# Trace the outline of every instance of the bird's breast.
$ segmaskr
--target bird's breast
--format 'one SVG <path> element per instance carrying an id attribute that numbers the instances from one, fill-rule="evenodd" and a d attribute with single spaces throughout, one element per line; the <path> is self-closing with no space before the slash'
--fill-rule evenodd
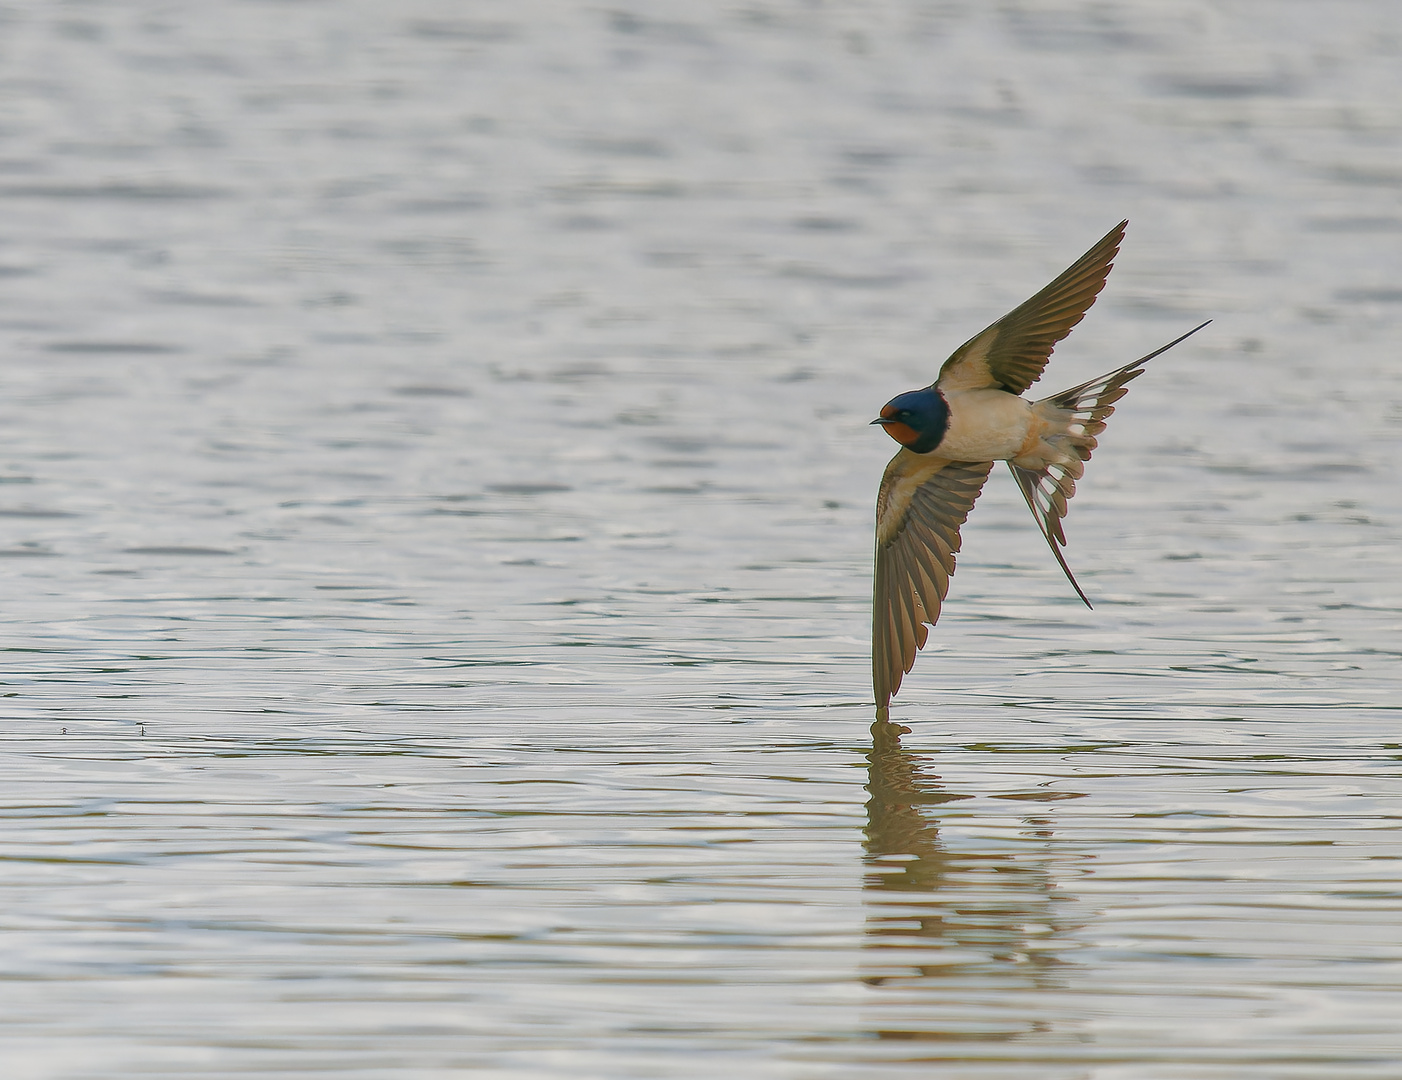
<path id="1" fill-rule="evenodd" d="M 951 460 L 976 462 L 1007 459 L 1017 456 L 1028 442 L 1034 420 L 1030 402 L 1002 390 L 983 389 L 945 393 L 949 408 L 949 426 L 936 451 L 940 456 Z"/>

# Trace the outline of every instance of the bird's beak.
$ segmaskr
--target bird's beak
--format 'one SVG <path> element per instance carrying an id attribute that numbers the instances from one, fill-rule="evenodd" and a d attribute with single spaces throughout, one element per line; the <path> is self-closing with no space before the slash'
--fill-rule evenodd
<path id="1" fill-rule="evenodd" d="M 893 420 L 883 417 L 879 417 L 871 421 L 870 420 L 870 425 L 886 425 L 894 422 Z"/>

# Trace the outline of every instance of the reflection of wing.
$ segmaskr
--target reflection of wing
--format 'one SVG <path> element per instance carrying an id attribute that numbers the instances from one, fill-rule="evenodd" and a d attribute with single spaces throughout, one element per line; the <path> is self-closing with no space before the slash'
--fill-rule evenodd
<path id="1" fill-rule="evenodd" d="M 872 654 L 874 689 L 880 716 L 928 637 L 925 625 L 936 623 L 961 544 L 959 530 L 979 495 L 993 463 L 953 462 L 901 450 L 888 465 L 878 495 Z"/>
<path id="2" fill-rule="evenodd" d="M 936 760 L 903 748 L 898 740 L 905 727 L 880 720 L 872 728 L 862 890 L 865 923 L 858 977 L 874 992 L 864 1003 L 867 1033 L 877 1039 L 936 1048 L 941 1060 L 999 1057 L 995 1043 L 1024 1048 L 1058 1044 L 1075 1033 L 1049 1018 L 1046 1008 L 1019 1009 L 1016 1004 L 1030 992 L 1040 1001 L 1066 990 L 1061 973 L 1066 961 L 1068 914 L 1058 902 L 1058 844 L 1047 816 L 1032 811 L 1012 835 L 980 846 L 959 840 L 947 845 L 940 833 L 951 801 L 971 798 L 946 789 L 932 770 Z M 1027 792 L 1021 783 L 996 798 L 1057 799 L 1074 794 L 1049 781 Z"/>
<path id="3" fill-rule="evenodd" d="M 1068 567 L 1061 550 L 1066 541 L 1061 522 L 1067 512 L 1067 502 L 1076 492 L 1076 482 L 1083 474 L 1082 462 L 1089 461 L 1097 444 L 1096 437 L 1106 429 L 1105 420 L 1115 411 L 1114 404 L 1127 394 L 1129 382 L 1143 374 L 1144 364 L 1203 328 L 1206 322 L 1170 343 L 1135 361 L 1111 372 L 1036 403 L 1033 411 L 1055 410 L 1058 415 L 1075 422 L 1077 430 L 1064 441 L 1080 459 L 1066 463 L 1054 462 L 1039 470 L 1027 469 L 1008 463 L 1039 528 L 1069 581 L 1087 607 L 1092 606 Z"/>
<path id="4" fill-rule="evenodd" d="M 935 905 L 945 900 L 945 883 L 951 873 L 967 872 L 967 864 L 952 856 L 939 841 L 939 814 L 930 812 L 940 804 L 972 797 L 944 790 L 939 776 L 927 771 L 931 759 L 902 748 L 898 737 L 910 729 L 884 720 L 872 725 L 873 745 L 869 754 L 867 820 L 864 843 L 868 873 L 863 887 L 870 891 L 868 902 L 886 901 L 870 912 L 867 933 L 875 945 L 883 938 L 909 939 L 913 936 L 911 910 L 894 904 L 904 899 L 920 905 L 922 897 L 901 897 L 888 894 L 926 894 Z M 938 937 L 946 927 L 931 927 L 931 936 Z M 914 934 L 924 934 L 923 918 Z"/>
<path id="5" fill-rule="evenodd" d="M 1103 287 L 1128 221 L 1121 223 L 1049 285 L 956 350 L 942 367 L 936 384 L 943 389 L 959 390 L 995 387 L 1019 395 L 1040 378 L 1055 344 L 1061 340 L 1079 323 Z"/>

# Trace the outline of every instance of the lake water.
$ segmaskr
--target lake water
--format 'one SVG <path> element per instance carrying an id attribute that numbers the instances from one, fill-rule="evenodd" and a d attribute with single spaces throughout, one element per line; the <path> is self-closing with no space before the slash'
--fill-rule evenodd
<path id="1" fill-rule="evenodd" d="M 124 1077 L 953 1078 L 976 1080 L 1348 1080 L 1402 1076 L 1402 105 L 1402 7 L 1385 0 L 803 2 L 316 0 L 7 2 L 0 6 L 0 686 L 4 698 L 0 896 L 0 1058 L 6 1078 L 101 1080 Z M 1048 281 L 1123 216 L 1130 234 L 1103 298 L 1049 365 L 1047 393 L 1108 370 L 1212 317 L 1212 327 L 1153 363 L 1112 420 L 1068 518 L 1069 559 L 1097 610 L 1079 606 L 1002 472 L 973 512 L 948 607 L 884 728 L 872 733 L 868 641 L 872 499 L 892 443 L 866 423 L 892 394 L 927 383 L 951 349 Z"/>

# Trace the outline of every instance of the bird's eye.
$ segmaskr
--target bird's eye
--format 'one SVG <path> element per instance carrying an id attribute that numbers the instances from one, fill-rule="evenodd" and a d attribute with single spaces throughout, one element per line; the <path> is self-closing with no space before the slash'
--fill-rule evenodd
<path id="1" fill-rule="evenodd" d="M 906 409 L 901 409 L 898 415 L 900 419 L 904 420 L 909 419 L 913 415 L 911 411 Z"/>

